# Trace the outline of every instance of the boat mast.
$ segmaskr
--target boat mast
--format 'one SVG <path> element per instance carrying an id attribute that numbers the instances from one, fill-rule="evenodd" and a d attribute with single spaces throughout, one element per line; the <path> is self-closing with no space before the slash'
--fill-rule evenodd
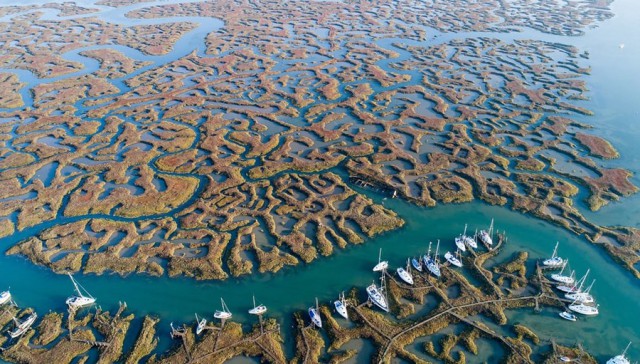
<path id="1" fill-rule="evenodd" d="M 627 351 L 630 346 L 632 342 L 630 341 L 625 349 L 622 354 L 622 356 L 625 356 Z"/>
<path id="2" fill-rule="evenodd" d="M 382 249 L 380 247 L 379 252 L 379 258 L 378 263 L 382 262 L 381 261 L 381 253 Z"/>
<path id="3" fill-rule="evenodd" d="M 596 280 L 594 279 L 590 285 L 586 290 L 585 293 L 589 293 Z"/>
<path id="4" fill-rule="evenodd" d="M 434 260 L 436 263 L 437 265 L 438 261 L 438 257 L 439 243 L 439 238 L 437 241 L 436 251 L 434 256 Z"/>
<path id="5" fill-rule="evenodd" d="M 429 259 L 430 257 L 430 255 L 432 243 L 430 240 L 429 245 L 427 256 Z"/>
<path id="6" fill-rule="evenodd" d="M 559 244 L 559 242 L 557 242 L 554 248 L 554 249 L 551 259 L 555 258 L 557 253 L 557 249 Z"/>
<path id="7" fill-rule="evenodd" d="M 492 217 L 491 222 L 489 230 L 489 234 L 492 239 L 493 237 L 493 226 L 494 220 Z"/>
<path id="8" fill-rule="evenodd" d="M 465 224 L 463 235 L 464 236 L 466 236 L 467 224 Z"/>
<path id="9" fill-rule="evenodd" d="M 71 280 L 77 293 L 79 297 L 83 297 L 83 295 L 78 286 L 77 282 L 76 282 L 71 274 L 72 273 L 67 273 Z"/>

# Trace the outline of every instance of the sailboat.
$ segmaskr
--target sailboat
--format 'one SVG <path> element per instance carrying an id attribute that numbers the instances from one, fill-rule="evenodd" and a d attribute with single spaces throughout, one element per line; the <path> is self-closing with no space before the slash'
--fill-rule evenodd
<path id="1" fill-rule="evenodd" d="M 267 308 L 265 305 L 261 305 L 257 306 L 256 307 L 255 296 L 253 296 L 253 302 L 254 308 L 253 308 L 248 311 L 250 315 L 251 314 L 256 315 L 260 315 L 264 314 L 267 310 Z"/>
<path id="2" fill-rule="evenodd" d="M 370 286 L 369 285 L 366 289 L 369 299 L 377 306 L 386 312 L 389 312 L 389 308 L 386 299 L 383 295 L 384 289 L 385 288 L 381 286 L 379 290 L 374 281 Z M 383 280 L 384 283 L 384 277 Z"/>
<path id="3" fill-rule="evenodd" d="M 343 291 L 340 295 L 338 300 L 334 301 L 334 305 L 335 307 L 337 312 L 343 317 L 348 320 L 348 316 L 347 305 L 344 295 Z"/>
<path id="4" fill-rule="evenodd" d="M 424 262 L 428 270 L 435 276 L 439 278 L 441 274 L 438 262 L 437 257 L 439 246 L 439 239 L 438 241 L 436 251 L 436 252 L 433 258 L 430 255 L 431 241 L 429 247 L 429 251 L 427 255 L 423 257 Z"/>
<path id="5" fill-rule="evenodd" d="M 595 282 L 595 278 L 589 287 L 583 292 L 579 289 L 578 288 L 578 292 L 570 293 L 566 293 L 565 296 L 567 298 L 576 301 L 580 303 L 591 303 L 595 302 L 593 296 L 589 293 L 592 287 Z"/>
<path id="6" fill-rule="evenodd" d="M 465 242 L 467 225 L 465 223 L 465 228 L 463 234 L 460 235 L 454 239 L 457 248 L 463 252 L 467 251 L 466 250 Z"/>
<path id="7" fill-rule="evenodd" d="M 595 306 L 587 305 L 583 303 L 578 303 L 574 301 L 571 305 L 567 307 L 572 311 L 585 315 L 590 316 L 594 316 L 599 314 L 598 306 Z"/>
<path id="8" fill-rule="evenodd" d="M 453 254 L 452 254 L 448 251 L 447 251 L 444 256 L 447 261 L 453 265 L 457 266 L 458 267 L 462 267 L 463 265 L 461 261 Z M 456 250 L 456 255 L 460 254 L 458 252 L 460 251 Z"/>
<path id="9" fill-rule="evenodd" d="M 318 301 L 316 297 L 316 306 L 314 307 L 310 307 L 308 310 L 309 315 L 311 320 L 313 324 L 319 328 L 322 328 L 322 321 L 321 317 L 319 313 L 318 305 Z"/>
<path id="10" fill-rule="evenodd" d="M 197 314 L 195 314 L 197 325 L 196 330 L 196 334 L 199 335 L 205 329 L 207 321 L 205 318 L 200 319 Z"/>
<path id="11" fill-rule="evenodd" d="M 626 353 L 629 348 L 631 344 L 631 342 L 629 342 L 629 343 L 623 352 L 623 353 L 612 358 L 607 361 L 606 364 L 630 364 L 630 360 L 626 357 Z"/>
<path id="12" fill-rule="evenodd" d="M 381 253 L 382 249 L 380 247 L 379 253 L 379 257 L 378 264 L 375 265 L 373 269 L 374 272 L 382 271 L 387 269 L 388 267 L 388 261 L 381 261 Z"/>
<path id="13" fill-rule="evenodd" d="M 581 292 L 582 286 L 586 279 L 590 271 L 590 269 L 588 269 L 584 276 L 579 280 L 570 285 L 558 285 L 556 288 L 561 291 L 566 293 L 570 293 Z"/>
<path id="14" fill-rule="evenodd" d="M 562 311 L 564 312 L 559 313 L 559 316 L 566 320 L 575 322 L 577 319 L 577 317 L 573 314 L 567 311 Z"/>
<path id="15" fill-rule="evenodd" d="M 228 319 L 232 317 L 232 314 L 226 305 L 223 299 L 221 297 L 221 300 L 222 310 L 216 310 L 214 314 L 215 318 L 224 320 Z"/>
<path id="16" fill-rule="evenodd" d="M 553 274 L 550 276 L 553 280 L 561 283 L 569 285 L 574 283 L 575 281 L 574 274 L 575 276 L 575 271 L 572 271 L 570 275 L 568 276 L 562 274 L 564 270 L 568 263 L 568 259 L 563 266 L 561 270 L 559 273 Z"/>
<path id="17" fill-rule="evenodd" d="M 541 263 L 545 266 L 550 267 L 555 267 L 555 268 L 563 266 L 566 264 L 566 261 L 557 255 L 557 250 L 559 243 L 558 241 L 556 244 L 551 258 L 547 259 L 546 259 Z"/>
<path id="18" fill-rule="evenodd" d="M 79 308 L 90 305 L 95 303 L 96 299 L 89 294 L 88 291 L 78 284 L 70 273 L 68 274 L 74 286 L 77 295 L 69 297 L 66 301 L 66 304 L 71 308 Z M 81 288 L 86 294 L 86 296 L 82 293 Z"/>
<path id="19" fill-rule="evenodd" d="M 424 271 L 423 270 L 422 265 L 419 259 L 413 258 L 412 257 L 411 261 L 413 268 L 420 272 Z"/>
<path id="20" fill-rule="evenodd" d="M 406 269 L 405 269 L 401 267 L 397 268 L 397 273 L 400 278 L 405 282 L 410 285 L 413 285 L 414 282 L 412 276 L 410 272 L 410 263 L 408 258 L 407 260 L 407 264 Z"/>
<path id="21" fill-rule="evenodd" d="M 11 299 L 11 294 L 9 290 L 5 291 L 0 293 L 0 305 L 2 305 L 10 301 Z"/>
<path id="22" fill-rule="evenodd" d="M 473 237 L 467 236 L 465 238 L 465 242 L 470 248 L 477 249 L 478 246 L 477 243 L 476 239 L 478 235 L 477 228 L 476 231 L 474 233 Z"/>
<path id="23" fill-rule="evenodd" d="M 37 318 L 38 314 L 34 312 L 23 321 L 18 320 L 14 317 L 13 319 L 16 327 L 13 331 L 9 332 L 9 336 L 14 339 L 24 334 L 33 324 Z"/>
<path id="24" fill-rule="evenodd" d="M 492 237 L 491 237 L 493 230 L 493 224 L 494 220 L 492 218 L 491 223 L 491 224 L 488 230 L 480 230 L 479 234 L 480 238 L 481 241 L 485 244 L 489 246 L 493 245 Z"/>

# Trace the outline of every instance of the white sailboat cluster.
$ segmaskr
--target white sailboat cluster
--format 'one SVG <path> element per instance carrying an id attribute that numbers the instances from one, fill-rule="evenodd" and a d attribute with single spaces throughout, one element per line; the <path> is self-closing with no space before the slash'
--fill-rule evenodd
<path id="1" fill-rule="evenodd" d="M 589 268 L 584 275 L 579 280 L 559 285 L 555 288 L 565 293 L 564 297 L 573 301 L 568 307 L 569 310 L 586 316 L 594 316 L 599 314 L 598 305 L 595 304 L 595 299 L 590 293 L 590 292 L 595 282 L 595 278 L 592 282 L 584 291 L 583 287 L 590 271 Z M 561 317 L 575 322 L 575 316 L 571 319 L 562 315 Z"/>

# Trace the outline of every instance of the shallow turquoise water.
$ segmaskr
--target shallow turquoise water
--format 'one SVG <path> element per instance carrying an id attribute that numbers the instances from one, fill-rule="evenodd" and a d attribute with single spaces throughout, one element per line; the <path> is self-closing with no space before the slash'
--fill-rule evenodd
<path id="1" fill-rule="evenodd" d="M 363 245 L 351 247 L 306 266 L 285 269 L 278 273 L 218 282 L 199 282 L 189 279 L 175 279 L 140 276 L 81 276 L 78 280 L 97 297 L 102 308 L 115 308 L 119 301 L 126 301 L 131 311 L 139 315 L 152 313 L 161 317 L 160 332 L 163 336 L 162 348 L 171 344 L 167 337 L 169 322 L 192 322 L 194 312 L 210 317 L 219 304 L 219 297 L 224 297 L 236 320 L 249 324 L 255 321 L 245 312 L 250 308 L 252 294 L 269 307 L 269 316 L 282 320 L 286 328 L 290 323 L 290 313 L 295 310 L 305 310 L 316 296 L 322 303 L 334 299 L 340 291 L 356 286 L 362 288 L 376 278 L 370 271 L 380 248 L 393 267 L 403 264 L 407 257 L 425 252 L 429 240 L 441 239 L 441 250 L 452 247 L 454 238 L 467 222 L 471 229 L 487 227 L 491 218 L 495 218 L 497 229 L 507 232 L 510 241 L 497 260 L 507 259 L 512 252 L 524 249 L 530 252 L 531 259 L 545 257 L 550 253 L 556 241 L 560 241 L 560 253 L 571 260 L 571 266 L 580 273 L 591 267 L 591 277 L 598 279 L 593 291 L 600 305 L 601 314 L 597 317 L 581 320 L 574 324 L 556 319 L 557 311 L 548 310 L 537 315 L 526 309 L 509 313 L 512 322 L 522 322 L 544 338 L 556 338 L 560 343 L 572 344 L 578 341 L 603 361 L 622 350 L 628 341 L 637 342 L 628 352 L 633 359 L 640 360 L 640 282 L 627 272 L 616 266 L 603 250 L 552 225 L 499 207 L 488 206 L 479 202 L 432 208 L 419 208 L 397 200 L 382 200 L 381 196 L 370 194 L 373 198 L 398 212 L 408 223 L 403 229 L 375 238 Z M 538 38 L 572 44 L 590 52 L 591 75 L 587 77 L 591 100 L 584 105 L 596 112 L 596 116 L 581 119 L 595 127 L 594 133 L 604 136 L 620 151 L 622 158 L 606 164 L 625 167 L 635 172 L 634 183 L 640 186 L 640 167 L 637 141 L 640 131 L 638 108 L 640 77 L 636 67 L 640 62 L 640 12 L 633 0 L 616 0 L 613 5 L 615 17 L 588 31 L 586 36 L 572 38 L 551 36 L 529 31 L 513 35 L 495 35 L 500 38 Z M 64 300 L 71 292 L 72 287 L 67 277 L 56 275 L 21 258 L 1 256 L 0 261 L 0 290 L 10 286 L 18 304 L 33 307 L 40 312 L 64 309 Z M 596 214 L 583 211 L 589 218 L 602 224 L 640 226 L 640 194 L 606 207 Z M 202 47 L 201 43 L 183 42 L 171 55 L 151 59 L 159 64 L 175 59 L 188 50 Z M 10 238 L 0 239 L 0 250 L 5 250 L 17 241 L 36 231 L 30 230 Z M 21 73 L 19 78 L 35 83 L 39 81 L 27 73 Z M 145 58 L 138 52 L 125 50 L 128 55 L 137 59 Z M 473 32 L 448 37 L 474 36 Z M 194 33 L 201 40 L 201 29 Z"/>

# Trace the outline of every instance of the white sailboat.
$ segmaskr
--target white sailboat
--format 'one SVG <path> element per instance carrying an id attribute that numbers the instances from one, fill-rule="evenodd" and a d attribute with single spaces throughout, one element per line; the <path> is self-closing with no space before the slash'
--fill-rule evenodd
<path id="1" fill-rule="evenodd" d="M 564 312 L 559 313 L 559 316 L 566 320 L 575 322 L 577 319 L 577 317 L 573 314 L 567 311 L 562 311 Z"/>
<path id="2" fill-rule="evenodd" d="M 420 261 L 420 259 L 412 258 L 411 261 L 412 265 L 417 271 L 422 272 L 423 270 L 422 265 Z"/>
<path id="3" fill-rule="evenodd" d="M 408 258 L 407 261 L 406 269 L 401 267 L 397 268 L 397 273 L 400 278 L 405 282 L 410 285 L 413 285 L 414 283 L 412 276 L 410 272 L 410 263 Z"/>
<path id="4" fill-rule="evenodd" d="M 340 295 L 338 300 L 334 301 L 334 305 L 335 307 L 337 312 L 343 317 L 348 320 L 348 316 L 347 305 L 344 295 L 343 291 Z"/>
<path id="5" fill-rule="evenodd" d="M 473 237 L 467 236 L 465 238 L 465 242 L 469 247 L 473 249 L 477 249 L 477 243 L 476 238 L 478 234 L 476 229 Z"/>
<path id="6" fill-rule="evenodd" d="M 561 291 L 566 293 L 570 293 L 581 292 L 582 286 L 586 279 L 590 271 L 590 269 L 588 269 L 584 276 L 579 280 L 570 285 L 558 285 L 556 288 Z"/>
<path id="7" fill-rule="evenodd" d="M 465 226 L 463 234 L 459 236 L 454 239 L 456 245 L 458 249 L 464 252 L 465 250 L 466 252 L 466 244 L 465 246 L 466 238 L 466 232 L 467 226 L 465 223 Z"/>
<path id="8" fill-rule="evenodd" d="M 544 266 L 557 268 L 565 265 L 566 261 L 557 255 L 557 251 L 559 243 L 558 241 L 556 244 L 551 258 L 547 259 L 545 259 L 542 263 Z"/>
<path id="9" fill-rule="evenodd" d="M 16 326 L 13 331 L 9 332 L 9 336 L 14 339 L 24 334 L 33 324 L 37 318 L 38 314 L 34 312 L 23 321 L 18 320 L 14 317 L 13 319 Z"/>
<path id="10" fill-rule="evenodd" d="M 261 305 L 256 306 L 255 297 L 254 295 L 253 298 L 253 303 L 254 307 L 247 312 L 250 314 L 257 315 L 261 315 L 267 312 L 267 308 L 266 306 L 261 304 Z"/>
<path id="11" fill-rule="evenodd" d="M 218 319 L 224 320 L 228 319 L 232 317 L 232 314 L 226 305 L 223 299 L 221 297 L 221 300 L 222 310 L 216 310 L 214 314 L 214 317 Z"/>
<path id="12" fill-rule="evenodd" d="M 463 265 L 461 261 L 453 254 L 447 251 L 444 256 L 447 261 L 453 265 L 457 266 L 458 267 L 462 267 Z M 456 251 L 456 254 L 458 254 L 458 251 Z"/>
<path id="13" fill-rule="evenodd" d="M 439 278 L 441 274 L 437 260 L 437 253 L 439 245 L 439 241 L 436 249 L 436 253 L 433 258 L 430 255 L 431 245 L 431 241 L 429 244 L 429 249 L 427 255 L 423 256 L 423 260 L 425 265 L 430 272 L 434 275 Z"/>
<path id="14" fill-rule="evenodd" d="M 595 278 L 589 287 L 583 292 L 579 288 L 577 292 L 571 293 L 566 293 L 565 296 L 567 298 L 575 301 L 581 303 L 592 303 L 595 301 L 593 297 L 590 293 L 590 291 L 592 287 L 595 282 Z"/>
<path id="15" fill-rule="evenodd" d="M 493 245 L 492 236 L 491 236 L 493 232 L 493 224 L 494 220 L 492 218 L 490 226 L 488 230 L 480 230 L 479 234 L 480 238 L 481 241 L 485 244 L 489 246 Z"/>
<path id="16" fill-rule="evenodd" d="M 205 329 L 207 321 L 205 318 L 200 319 L 197 314 L 195 314 L 197 325 L 196 329 L 196 333 L 197 335 L 201 334 L 204 329 Z"/>
<path id="17" fill-rule="evenodd" d="M 69 297 L 65 302 L 71 308 L 79 308 L 90 305 L 95 303 L 96 299 L 90 295 L 88 291 L 81 286 L 77 282 L 69 272 L 68 274 L 74 286 L 77 295 Z M 84 291 L 84 295 L 82 291 Z"/>
<path id="18" fill-rule="evenodd" d="M 308 310 L 309 315 L 312 322 L 316 327 L 321 328 L 322 328 L 322 320 L 320 315 L 319 312 L 318 305 L 318 301 L 316 297 L 316 306 L 314 307 L 310 307 Z"/>
<path id="19" fill-rule="evenodd" d="M 388 261 L 381 261 L 381 253 L 382 249 L 380 247 L 379 253 L 379 257 L 378 264 L 375 265 L 373 269 L 374 272 L 382 271 L 387 269 L 388 267 Z"/>
<path id="20" fill-rule="evenodd" d="M 623 353 L 612 358 L 607 361 L 606 364 L 630 364 L 630 360 L 626 357 L 626 353 L 629 348 L 631 344 L 631 342 L 629 342 L 629 343 L 623 352 Z"/>
<path id="21" fill-rule="evenodd" d="M 383 294 L 384 292 L 384 287 L 380 287 L 380 289 L 376 286 L 375 282 L 366 288 L 369 299 L 377 306 L 386 312 L 389 312 L 389 309 L 387 301 Z"/>
<path id="22" fill-rule="evenodd" d="M 558 282 L 569 285 L 573 284 L 575 281 L 574 275 L 575 273 L 573 270 L 569 276 L 567 276 L 562 274 L 566 266 L 568 263 L 568 261 L 566 261 L 567 264 L 564 264 L 560 272 L 551 275 L 551 279 Z"/>
<path id="23" fill-rule="evenodd" d="M 0 295 L 0 305 L 3 305 L 11 300 L 11 295 L 10 290 L 6 290 L 8 291 L 1 292 Z"/>
<path id="24" fill-rule="evenodd" d="M 594 316 L 599 314 L 598 306 L 595 306 L 587 305 L 583 303 L 578 303 L 574 301 L 571 305 L 567 307 L 572 311 L 588 316 Z"/>

